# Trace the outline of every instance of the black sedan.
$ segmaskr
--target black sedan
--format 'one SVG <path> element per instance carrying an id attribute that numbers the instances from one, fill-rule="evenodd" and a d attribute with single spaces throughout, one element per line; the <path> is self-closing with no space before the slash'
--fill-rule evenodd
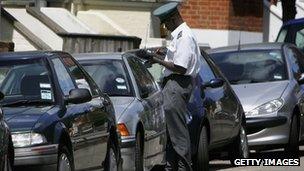
<path id="1" fill-rule="evenodd" d="M 57 164 L 58 170 L 68 170 L 91 169 L 105 167 L 105 170 L 117 170 L 121 162 L 120 157 L 120 137 L 117 133 L 114 109 L 108 96 L 102 93 L 98 87 L 92 79 L 69 54 L 61 52 L 20 52 L 16 53 L 0 53 L 0 72 L 1 83 L 0 90 L 5 94 L 5 98 L 1 102 L 5 114 L 5 118 L 12 132 L 12 139 L 15 152 L 15 165 L 36 165 Z"/>
<path id="2" fill-rule="evenodd" d="M 10 171 L 12 168 L 14 160 L 14 151 L 10 133 L 8 125 L 6 123 L 3 118 L 3 113 L 1 107 L 0 110 L 0 170 L 3 171 Z M 1 91 L 0 93 L 0 99 L 1 101 L 4 97 L 3 93 Z"/>

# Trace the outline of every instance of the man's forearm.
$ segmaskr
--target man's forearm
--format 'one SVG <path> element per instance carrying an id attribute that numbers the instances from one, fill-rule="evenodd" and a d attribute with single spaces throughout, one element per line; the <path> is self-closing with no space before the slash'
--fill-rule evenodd
<path id="1" fill-rule="evenodd" d="M 174 63 L 172 62 L 165 61 L 155 56 L 154 56 L 152 60 L 153 60 L 153 62 L 159 63 L 161 65 L 172 71 L 180 74 L 184 74 L 186 73 L 186 69 L 182 67 L 174 65 Z"/>

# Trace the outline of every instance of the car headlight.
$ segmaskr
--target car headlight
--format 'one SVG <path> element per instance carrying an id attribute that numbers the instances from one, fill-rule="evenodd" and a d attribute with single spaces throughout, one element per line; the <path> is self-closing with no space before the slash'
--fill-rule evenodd
<path id="1" fill-rule="evenodd" d="M 27 133 L 20 133 L 12 134 L 12 139 L 14 147 L 22 147 L 34 145 L 46 143 L 46 140 L 44 136 L 43 135 L 36 133 L 31 132 Z"/>
<path id="2" fill-rule="evenodd" d="M 282 107 L 284 102 L 283 101 L 282 99 L 275 99 L 277 100 L 273 100 L 266 103 L 246 113 L 246 116 L 253 116 L 266 114 L 270 114 L 277 111 Z"/>

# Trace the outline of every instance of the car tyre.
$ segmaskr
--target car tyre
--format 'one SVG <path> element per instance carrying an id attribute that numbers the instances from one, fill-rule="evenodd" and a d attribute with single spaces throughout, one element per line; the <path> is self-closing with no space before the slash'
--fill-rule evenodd
<path id="1" fill-rule="evenodd" d="M 238 136 L 236 138 L 231 145 L 231 147 L 229 153 L 229 158 L 232 165 L 235 166 L 234 163 L 235 159 L 244 159 L 249 158 L 249 149 L 247 135 L 246 130 L 244 124 L 242 124 L 240 128 Z"/>
<path id="2" fill-rule="evenodd" d="M 107 154 L 106 163 L 107 161 L 105 168 L 106 171 L 118 171 L 117 153 L 116 155 L 115 151 L 115 146 L 111 143 L 109 144 L 111 144 L 108 150 Z"/>
<path id="3" fill-rule="evenodd" d="M 207 130 L 205 126 L 203 126 L 200 134 L 198 147 L 197 158 L 196 170 L 199 171 L 208 171 L 209 169 L 209 158 L 208 141 Z"/>
<path id="4" fill-rule="evenodd" d="M 141 133 L 139 132 L 137 132 L 136 135 L 135 151 L 135 170 L 138 171 L 142 171 L 144 170 L 143 159 L 143 151 L 142 147 L 143 147 L 142 143 L 143 143 L 141 139 Z"/>
<path id="5" fill-rule="evenodd" d="M 297 115 L 293 115 L 290 128 L 289 142 L 288 143 L 286 148 L 285 146 L 285 152 L 289 155 L 294 156 L 298 155 L 299 151 L 299 134 L 298 123 L 298 119 Z"/>
<path id="6" fill-rule="evenodd" d="M 69 152 L 67 148 L 64 146 L 60 148 L 58 157 L 57 170 L 60 171 L 74 171 L 74 166 L 73 162 L 72 157 Z"/>
<path id="7" fill-rule="evenodd" d="M 5 157 L 4 166 L 3 170 L 6 171 L 12 171 L 12 167 L 14 167 L 10 164 L 12 164 L 10 160 L 10 158 L 8 154 L 6 154 Z"/>

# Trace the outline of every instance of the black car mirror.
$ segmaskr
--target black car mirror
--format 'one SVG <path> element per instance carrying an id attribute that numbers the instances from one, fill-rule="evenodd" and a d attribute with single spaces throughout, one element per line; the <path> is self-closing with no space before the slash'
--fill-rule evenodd
<path id="1" fill-rule="evenodd" d="M 304 74 L 303 72 L 298 80 L 298 82 L 300 85 L 304 84 Z"/>
<path id="2" fill-rule="evenodd" d="M 208 82 L 203 84 L 201 87 L 203 89 L 210 87 L 211 88 L 215 88 L 222 87 L 224 84 L 224 80 L 219 78 L 214 78 L 216 79 L 213 79 Z"/>
<path id="3" fill-rule="evenodd" d="M 67 103 L 78 104 L 87 102 L 91 100 L 92 98 L 90 91 L 87 89 L 80 88 L 78 89 L 74 89 L 70 90 L 68 98 L 66 100 Z"/>
<path id="4" fill-rule="evenodd" d="M 0 101 L 3 100 L 4 96 L 4 95 L 0 90 Z"/>

